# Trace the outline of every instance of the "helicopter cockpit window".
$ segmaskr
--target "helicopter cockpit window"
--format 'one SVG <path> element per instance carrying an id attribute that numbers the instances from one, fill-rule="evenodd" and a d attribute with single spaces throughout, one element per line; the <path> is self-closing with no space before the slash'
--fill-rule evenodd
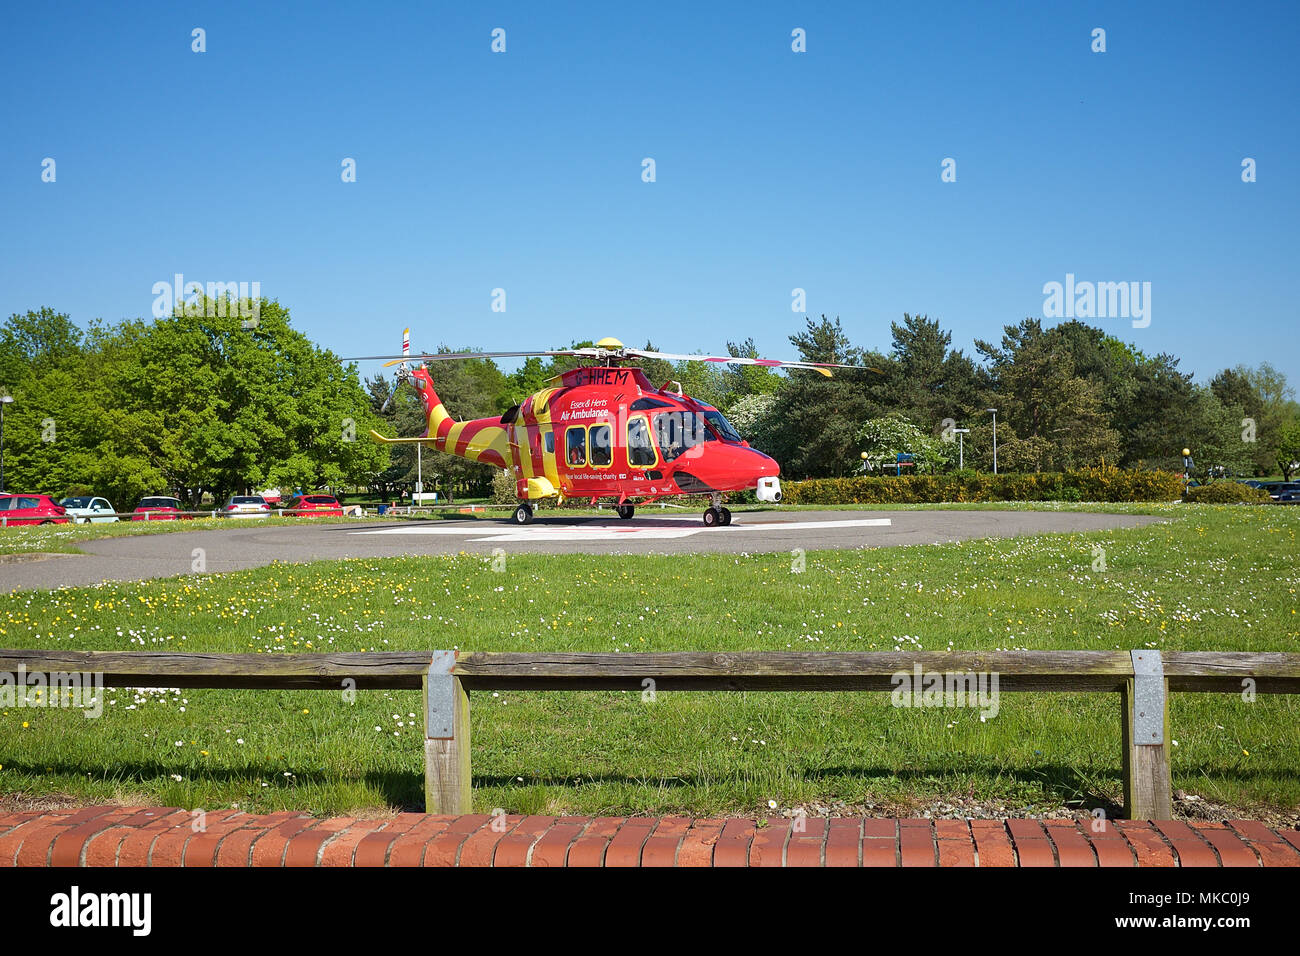
<path id="1" fill-rule="evenodd" d="M 742 441 L 741 436 L 720 412 L 713 408 L 705 407 L 702 414 L 725 441 L 736 442 Z"/>
<path id="2" fill-rule="evenodd" d="M 655 431 L 659 446 L 666 461 L 671 461 L 690 449 L 707 441 L 717 439 L 705 424 L 703 419 L 691 412 L 682 411 L 660 413 L 655 420 Z"/>
<path id="3" fill-rule="evenodd" d="M 609 425 L 597 425 L 590 428 L 590 462 L 593 467 L 605 467 L 610 465 L 612 460 L 611 447 L 611 430 Z"/>
<path id="4" fill-rule="evenodd" d="M 628 464 L 633 467 L 650 467 L 656 463 L 657 456 L 649 428 L 645 418 L 640 416 L 629 419 L 627 427 L 627 444 Z"/>
<path id="5" fill-rule="evenodd" d="M 581 427 L 571 427 L 566 432 L 566 461 L 569 466 L 584 466 L 586 462 L 586 446 L 587 434 L 585 429 Z"/>

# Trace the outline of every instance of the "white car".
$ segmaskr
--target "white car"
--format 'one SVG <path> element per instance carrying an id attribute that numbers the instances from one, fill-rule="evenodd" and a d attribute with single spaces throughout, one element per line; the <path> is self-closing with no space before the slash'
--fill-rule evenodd
<path id="1" fill-rule="evenodd" d="M 220 516 L 235 518 L 264 518 L 270 515 L 271 507 L 262 496 L 257 495 L 251 496 L 232 496 L 219 512 Z"/>
<path id="2" fill-rule="evenodd" d="M 116 523 L 119 519 L 112 504 L 102 497 L 84 496 L 64 498 L 60 503 L 75 524 L 98 523 Z"/>

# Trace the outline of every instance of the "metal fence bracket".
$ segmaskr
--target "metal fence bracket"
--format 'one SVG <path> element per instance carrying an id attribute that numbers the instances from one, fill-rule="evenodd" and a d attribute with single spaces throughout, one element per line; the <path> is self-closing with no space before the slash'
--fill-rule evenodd
<path id="1" fill-rule="evenodd" d="M 455 662 L 455 651 L 434 651 L 427 674 L 426 687 L 426 739 L 450 739 L 454 737 L 454 722 L 455 680 L 452 675 Z"/>
<path id="2" fill-rule="evenodd" d="M 1162 658 L 1159 649 L 1130 650 L 1134 673 L 1134 690 L 1132 706 L 1132 740 L 1135 745 L 1163 745 L 1166 704 L 1165 682 Z"/>

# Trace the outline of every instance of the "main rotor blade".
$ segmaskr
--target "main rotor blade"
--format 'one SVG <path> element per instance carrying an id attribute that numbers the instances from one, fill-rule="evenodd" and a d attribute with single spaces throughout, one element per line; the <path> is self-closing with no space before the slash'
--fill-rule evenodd
<path id="1" fill-rule="evenodd" d="M 593 348 L 544 351 L 492 352 L 466 352 L 425 354 L 364 356 L 344 358 L 344 362 L 363 361 L 383 361 L 388 365 L 404 362 L 417 363 L 422 362 L 496 358 L 579 356 L 586 357 L 603 357 L 610 354 L 608 350 Z"/>
<path id="2" fill-rule="evenodd" d="M 874 367 L 834 363 L 823 363 L 789 360 L 779 360 L 730 356 L 708 356 L 666 353 L 636 349 L 626 349 L 625 353 L 634 356 L 672 361 L 701 361 L 725 364 L 745 365 L 778 368 L 792 368 L 812 370 L 831 378 L 831 374 L 827 369 L 833 368 L 867 370 L 882 374 L 880 370 Z"/>

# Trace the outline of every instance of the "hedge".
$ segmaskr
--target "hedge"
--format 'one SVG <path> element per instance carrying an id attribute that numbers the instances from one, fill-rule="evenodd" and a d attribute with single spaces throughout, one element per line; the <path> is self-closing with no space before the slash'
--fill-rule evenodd
<path id="1" fill-rule="evenodd" d="M 861 504 L 1014 501 L 1103 501 L 1108 502 L 1175 501 L 1184 495 L 1183 477 L 1175 472 L 1120 469 L 1111 465 L 1059 473 L 1003 474 L 998 475 L 966 473 L 888 477 L 862 476 L 782 482 L 783 502 L 793 504 Z"/>
<path id="2" fill-rule="evenodd" d="M 1188 488 L 1184 497 L 1186 502 L 1217 504 L 1267 504 L 1272 502 L 1267 491 L 1247 485 L 1241 482 L 1228 480 L 1220 480 L 1207 485 Z"/>

